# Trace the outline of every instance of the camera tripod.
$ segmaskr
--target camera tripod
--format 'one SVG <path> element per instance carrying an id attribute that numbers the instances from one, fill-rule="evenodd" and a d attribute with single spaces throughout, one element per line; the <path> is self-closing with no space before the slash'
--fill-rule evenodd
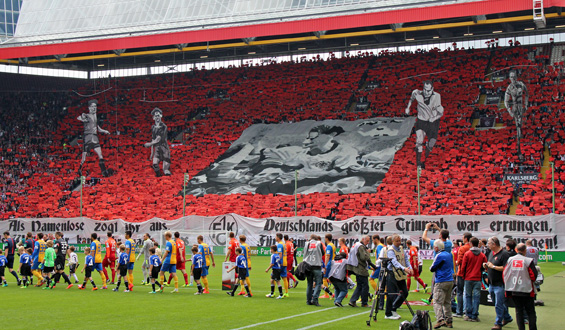
<path id="1" fill-rule="evenodd" d="M 390 271 L 388 268 L 388 264 L 391 259 L 389 258 L 379 258 L 382 262 L 381 269 L 379 273 L 378 280 L 378 285 L 377 290 L 374 294 L 370 313 L 369 318 L 366 322 L 367 326 L 371 326 L 371 318 L 376 322 L 381 297 L 388 296 L 397 296 L 402 294 L 401 292 L 395 293 L 391 293 L 385 292 L 386 286 L 386 280 Z M 412 316 L 415 315 L 408 301 L 406 299 L 405 302 Z M 393 272 L 402 272 L 402 270 L 398 269 L 394 269 Z M 389 297 L 386 298 L 389 299 Z"/>

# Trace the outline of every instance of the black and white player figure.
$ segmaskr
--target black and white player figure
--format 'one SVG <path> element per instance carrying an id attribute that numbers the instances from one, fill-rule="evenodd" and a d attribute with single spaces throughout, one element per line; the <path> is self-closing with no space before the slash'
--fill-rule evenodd
<path id="1" fill-rule="evenodd" d="M 163 161 L 163 173 L 168 176 L 171 175 L 170 168 L 171 161 L 170 158 L 170 151 L 167 140 L 167 126 L 162 121 L 162 110 L 158 108 L 154 108 L 151 113 L 155 122 L 155 123 L 152 127 L 152 141 L 143 145 L 146 147 L 151 147 L 152 168 L 153 168 L 157 177 L 161 177 L 159 166 L 159 162 Z"/>
<path id="2" fill-rule="evenodd" d="M 520 140 L 522 136 L 522 131 L 523 117 L 527 111 L 528 103 L 528 90 L 526 85 L 521 81 L 517 80 L 518 76 L 516 71 L 512 70 L 509 73 L 509 77 L 510 83 L 507 88 L 505 93 L 504 102 L 506 108 L 511 117 L 514 119 L 516 127 L 517 147 L 518 155 L 521 156 Z"/>
<path id="3" fill-rule="evenodd" d="M 83 151 L 79 171 L 79 175 L 82 175 L 82 168 L 88 154 L 92 149 L 98 155 L 100 168 L 102 173 L 105 177 L 110 175 L 105 165 L 99 140 L 97 133 L 110 134 L 110 132 L 101 128 L 98 124 L 97 113 L 97 106 L 98 102 L 95 98 L 88 102 L 89 113 L 84 113 L 77 117 L 77 120 L 81 121 L 84 125 Z"/>
<path id="4" fill-rule="evenodd" d="M 424 168 L 424 164 L 421 159 L 424 146 L 424 140 L 427 135 L 428 139 L 426 146 L 426 160 L 437 141 L 440 122 L 440 118 L 444 115 L 444 109 L 441 103 L 441 98 L 440 94 L 434 91 L 433 83 L 430 81 L 424 81 L 422 90 L 417 89 L 412 92 L 410 100 L 405 111 L 407 115 L 410 114 L 410 107 L 415 99 L 417 103 L 418 119 L 416 123 L 416 159 L 418 167 Z"/>

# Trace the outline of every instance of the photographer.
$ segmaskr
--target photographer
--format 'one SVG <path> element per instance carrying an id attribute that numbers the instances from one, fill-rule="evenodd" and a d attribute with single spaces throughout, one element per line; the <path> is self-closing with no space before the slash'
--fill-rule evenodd
<path id="1" fill-rule="evenodd" d="M 308 286 L 306 292 L 307 300 L 307 305 L 311 305 L 320 306 L 318 302 L 322 281 L 322 268 L 323 262 L 322 257 L 324 253 L 324 249 L 320 241 L 316 240 L 317 235 L 312 234 L 309 241 L 306 245 L 304 251 L 304 256 L 303 261 L 310 266 L 310 271 L 306 273 Z"/>
<path id="2" fill-rule="evenodd" d="M 368 279 L 369 275 L 368 266 L 371 266 L 374 270 L 377 267 L 370 262 L 370 254 L 367 247 L 371 240 L 370 236 L 363 236 L 360 242 L 355 243 L 351 249 L 347 262 L 347 270 L 356 274 L 356 278 L 357 286 L 350 299 L 349 305 L 352 307 L 357 307 L 356 302 L 361 296 L 362 307 L 368 307 L 369 288 Z"/>
<path id="3" fill-rule="evenodd" d="M 390 260 L 387 264 L 387 268 L 389 271 L 387 279 L 387 297 L 385 315 L 385 319 L 390 319 L 397 320 L 401 318 L 399 314 L 396 311 L 404 302 L 408 295 L 408 291 L 406 283 L 407 275 L 413 273 L 407 256 L 401 244 L 401 239 L 399 235 L 396 234 L 392 236 L 392 247 L 387 250 L 387 256 Z M 396 299 L 393 297 L 397 295 Z"/>

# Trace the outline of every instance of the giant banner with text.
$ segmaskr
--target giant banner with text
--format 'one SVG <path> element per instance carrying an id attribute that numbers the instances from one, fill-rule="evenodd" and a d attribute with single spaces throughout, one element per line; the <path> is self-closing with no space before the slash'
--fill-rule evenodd
<path id="1" fill-rule="evenodd" d="M 531 239 L 534 245 L 541 249 L 546 248 L 550 251 L 565 251 L 565 215 L 554 214 L 532 217 L 524 217 L 503 215 L 471 216 L 450 215 L 438 216 L 355 217 L 342 221 L 331 221 L 314 217 L 271 218 L 261 219 L 247 218 L 233 213 L 214 217 L 189 216 L 174 220 L 166 220 L 155 218 L 144 222 L 134 223 L 121 220 L 99 221 L 87 218 L 49 219 L 13 219 L 0 222 L 0 232 L 8 231 L 16 240 L 20 240 L 28 232 L 35 234 L 39 232 L 48 233 L 63 232 L 69 244 L 89 244 L 90 234 L 96 232 L 104 240 L 106 232 L 113 232 L 118 239 L 122 238 L 126 230 L 131 230 L 133 238 L 140 242 L 145 232 L 156 238 L 165 230 L 177 231 L 202 232 L 208 242 L 217 246 L 226 245 L 226 232 L 233 232 L 237 235 L 247 235 L 247 243 L 252 246 L 269 246 L 273 244 L 275 233 L 279 232 L 293 237 L 298 248 L 302 247 L 311 234 L 322 235 L 330 232 L 335 240 L 341 237 L 346 238 L 347 244 L 351 245 L 363 235 L 378 234 L 382 236 L 398 234 L 405 240 L 410 239 L 423 250 L 431 248 L 420 239 L 426 223 L 435 222 L 440 228 L 449 230 L 452 239 L 461 238 L 464 232 L 470 232 L 477 237 L 482 238 L 496 236 L 503 242 L 511 238 L 521 242 Z M 437 238 L 439 233 L 429 232 L 430 238 Z M 196 243 L 188 240 L 188 244 Z"/>

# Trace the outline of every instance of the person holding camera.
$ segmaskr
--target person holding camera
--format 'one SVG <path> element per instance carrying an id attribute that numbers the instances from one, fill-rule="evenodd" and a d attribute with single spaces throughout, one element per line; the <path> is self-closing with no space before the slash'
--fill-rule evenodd
<path id="1" fill-rule="evenodd" d="M 389 261 L 386 266 L 389 271 L 387 279 L 387 297 L 385 313 L 385 319 L 399 320 L 401 317 L 396 311 L 403 303 L 406 299 L 408 295 L 408 291 L 406 281 L 407 277 L 406 274 L 412 274 L 413 272 L 408 259 L 401 244 L 401 239 L 399 235 L 396 234 L 392 236 L 392 247 L 387 250 L 387 257 Z"/>
<path id="2" fill-rule="evenodd" d="M 363 236 L 360 242 L 355 243 L 351 249 L 347 262 L 347 270 L 354 273 L 356 277 L 357 286 L 350 299 L 349 306 L 353 307 L 357 307 L 356 301 L 361 297 L 362 307 L 368 307 L 369 289 L 368 276 L 369 278 L 368 266 L 376 270 L 376 266 L 370 261 L 370 254 L 367 247 L 371 240 L 371 236 Z"/>
<path id="3" fill-rule="evenodd" d="M 322 283 L 322 272 L 324 249 L 320 241 L 316 239 L 318 235 L 312 234 L 309 242 L 305 245 L 303 261 L 308 265 L 309 265 L 310 271 L 306 273 L 307 281 L 307 292 L 306 290 L 307 305 L 321 306 L 318 301 Z"/>

